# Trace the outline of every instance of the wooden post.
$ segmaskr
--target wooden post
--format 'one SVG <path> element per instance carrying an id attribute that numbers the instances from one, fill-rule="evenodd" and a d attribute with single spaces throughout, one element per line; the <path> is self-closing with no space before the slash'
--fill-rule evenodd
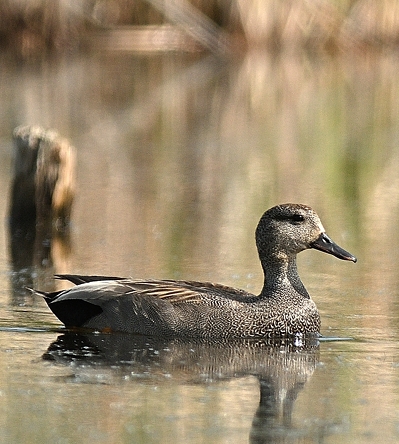
<path id="1" fill-rule="evenodd" d="M 21 126 L 14 130 L 15 157 L 14 164 L 14 173 L 11 196 L 10 217 L 10 225 L 15 226 L 25 226 L 30 224 L 43 225 L 49 224 L 57 230 L 64 230 L 69 223 L 75 190 L 75 150 L 66 139 L 61 138 L 54 130 L 48 130 L 35 126 Z"/>

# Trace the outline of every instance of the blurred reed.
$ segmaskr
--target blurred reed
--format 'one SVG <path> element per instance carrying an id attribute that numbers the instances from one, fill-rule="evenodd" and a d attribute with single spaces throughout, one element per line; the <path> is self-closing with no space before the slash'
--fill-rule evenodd
<path id="1" fill-rule="evenodd" d="M 240 0 L 225 2 L 214 0 L 142 0 L 138 1 L 120 0 L 83 0 L 79 2 L 72 0 L 1 0 L 0 5 L 0 46 L 11 50 L 22 57 L 28 57 L 50 52 L 74 51 L 94 45 L 101 48 L 130 51 L 191 51 L 206 50 L 226 55 L 255 47 L 264 47 L 274 51 L 305 49 L 331 52 L 370 48 L 395 47 L 399 41 L 399 0 L 313 0 L 256 0 L 252 1 Z"/>

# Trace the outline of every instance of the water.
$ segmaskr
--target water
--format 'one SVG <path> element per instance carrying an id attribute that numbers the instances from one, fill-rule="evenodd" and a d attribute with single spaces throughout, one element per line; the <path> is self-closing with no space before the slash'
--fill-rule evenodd
<path id="1" fill-rule="evenodd" d="M 57 128 L 78 149 L 78 191 L 73 213 L 70 243 L 56 238 L 41 264 L 27 258 L 24 264 L 11 261 L 6 223 L 0 239 L 0 408 L 1 442 L 81 443 L 158 442 L 227 443 L 258 442 L 396 442 L 399 438 L 398 263 L 399 181 L 398 142 L 399 126 L 397 58 L 389 54 L 328 58 L 301 56 L 270 57 L 267 53 L 255 52 L 227 65 L 203 56 L 140 56 L 107 54 L 19 64 L 2 54 L 1 82 L 0 157 L 0 213 L 6 221 L 11 174 L 12 128 L 25 123 Z M 355 265 L 315 251 L 302 252 L 298 260 L 301 277 L 322 313 L 322 334 L 331 339 L 315 344 L 206 344 L 162 343 L 119 335 L 68 336 L 41 299 L 30 295 L 25 286 L 49 289 L 65 285 L 52 279 L 54 272 L 210 280 L 258 292 L 263 281 L 254 243 L 254 229 L 263 211 L 274 204 L 288 201 L 302 202 L 316 208 L 330 237 L 359 258 Z"/>

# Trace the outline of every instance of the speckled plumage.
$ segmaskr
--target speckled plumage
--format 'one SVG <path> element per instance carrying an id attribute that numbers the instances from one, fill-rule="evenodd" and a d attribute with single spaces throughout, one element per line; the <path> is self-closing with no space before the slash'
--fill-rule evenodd
<path id="1" fill-rule="evenodd" d="M 206 282 L 163 280 L 146 280 L 97 276 L 59 275 L 59 278 L 67 279 L 76 284 L 73 288 L 53 293 L 42 293 L 50 309 L 68 327 L 81 327 L 167 337 L 218 338 L 257 338 L 303 334 L 318 334 L 320 330 L 320 317 L 316 306 L 303 285 L 297 272 L 296 254 L 308 248 L 315 248 L 334 255 L 339 258 L 356 262 L 356 258 L 333 243 L 326 234 L 318 216 L 310 207 L 297 204 L 284 204 L 272 208 L 265 212 L 256 228 L 256 243 L 265 278 L 262 290 L 258 296 L 230 287 Z"/>

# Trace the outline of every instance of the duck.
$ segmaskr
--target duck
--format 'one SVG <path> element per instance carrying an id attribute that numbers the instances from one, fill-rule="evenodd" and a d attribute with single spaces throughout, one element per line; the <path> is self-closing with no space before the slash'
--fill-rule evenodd
<path id="1" fill-rule="evenodd" d="M 307 249 L 315 249 L 332 255 L 342 260 L 357 262 L 356 257 L 336 244 L 327 234 L 317 213 L 311 207 L 301 204 L 286 203 L 274 206 L 262 215 L 255 232 L 256 245 L 264 276 L 263 286 L 259 295 L 217 283 L 182 280 L 133 279 L 114 276 L 91 276 L 68 274 L 57 274 L 56 278 L 70 281 L 75 287 L 53 292 L 34 291 L 43 297 L 52 313 L 69 329 L 81 329 L 104 332 L 120 332 L 167 338 L 236 339 L 266 338 L 295 336 L 320 335 L 320 315 L 316 305 L 299 277 L 296 258 L 297 254 Z"/>

